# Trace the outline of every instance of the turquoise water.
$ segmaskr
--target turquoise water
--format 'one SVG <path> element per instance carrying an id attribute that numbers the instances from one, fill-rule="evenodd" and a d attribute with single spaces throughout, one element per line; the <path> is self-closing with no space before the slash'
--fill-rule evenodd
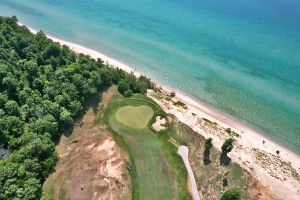
<path id="1" fill-rule="evenodd" d="M 59 37 L 100 51 L 136 68 L 153 79 L 181 91 L 190 96 L 201 101 L 214 108 L 264 133 L 271 138 L 300 153 L 300 0 L 253 0 L 249 1 L 233 0 L 96 0 L 1 0 L 0 7 L 1 15 L 16 15 L 24 23 L 36 29 L 41 29 L 48 33 Z"/>

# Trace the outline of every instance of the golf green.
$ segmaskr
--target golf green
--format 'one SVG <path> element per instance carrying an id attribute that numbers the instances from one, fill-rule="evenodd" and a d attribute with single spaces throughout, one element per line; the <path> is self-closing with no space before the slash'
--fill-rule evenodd
<path id="1" fill-rule="evenodd" d="M 154 113 L 153 109 L 150 107 L 146 105 L 143 105 L 139 106 L 124 106 L 119 109 L 116 113 L 116 119 L 123 124 L 132 128 L 139 129 L 145 129 L 148 124 Z"/>

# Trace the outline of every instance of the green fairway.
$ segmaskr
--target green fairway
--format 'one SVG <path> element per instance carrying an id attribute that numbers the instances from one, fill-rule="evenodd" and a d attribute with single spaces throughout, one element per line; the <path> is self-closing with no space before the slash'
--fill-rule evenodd
<path id="1" fill-rule="evenodd" d="M 120 108 L 116 113 L 116 119 L 123 124 L 132 128 L 139 129 L 144 129 L 148 124 L 150 120 L 153 116 L 154 112 L 152 108 L 148 106 L 144 105 L 140 105 L 142 106 L 135 106 L 137 107 L 131 106 L 125 106 Z"/>
<path id="2" fill-rule="evenodd" d="M 151 200 L 156 199 L 162 199 L 166 200 L 171 199 L 190 199 L 190 196 L 187 190 L 187 172 L 181 159 L 177 154 L 177 148 L 166 140 L 167 132 L 163 133 L 157 134 L 151 129 L 151 125 L 155 120 L 155 116 L 167 116 L 155 103 L 149 101 L 145 98 L 139 99 L 126 99 L 112 102 L 110 105 L 106 114 L 106 119 L 112 131 L 120 137 L 124 139 L 132 157 L 133 157 L 135 165 L 133 170 L 135 192 L 133 199 Z"/>

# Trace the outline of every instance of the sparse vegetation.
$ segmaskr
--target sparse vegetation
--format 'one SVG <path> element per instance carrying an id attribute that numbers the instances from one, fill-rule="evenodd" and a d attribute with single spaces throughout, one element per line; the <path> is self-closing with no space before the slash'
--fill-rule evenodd
<path id="1" fill-rule="evenodd" d="M 239 134 L 234 131 L 230 131 L 232 132 L 229 134 L 231 137 L 235 137 L 239 138 L 241 136 Z"/>
<path id="2" fill-rule="evenodd" d="M 217 123 L 216 122 L 212 122 L 212 121 L 206 118 L 202 118 L 202 120 L 208 123 L 213 125 L 217 125 Z"/>
<path id="3" fill-rule="evenodd" d="M 180 101 L 177 101 L 173 103 L 175 104 L 173 105 L 183 107 L 184 109 L 188 109 L 187 108 L 186 104 Z"/>
<path id="4" fill-rule="evenodd" d="M 229 134 L 230 134 L 232 130 L 230 129 L 232 128 L 226 128 L 225 131 L 226 132 Z"/>

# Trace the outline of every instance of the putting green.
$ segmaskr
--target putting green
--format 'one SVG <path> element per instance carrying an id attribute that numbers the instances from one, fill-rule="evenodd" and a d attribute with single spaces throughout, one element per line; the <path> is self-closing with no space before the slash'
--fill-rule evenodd
<path id="1" fill-rule="evenodd" d="M 140 106 L 136 106 L 138 107 L 130 106 L 125 106 L 120 108 L 116 113 L 116 119 L 120 122 L 132 128 L 139 129 L 144 129 L 147 125 L 152 117 L 154 113 L 153 109 L 151 107 L 144 105 Z"/>

